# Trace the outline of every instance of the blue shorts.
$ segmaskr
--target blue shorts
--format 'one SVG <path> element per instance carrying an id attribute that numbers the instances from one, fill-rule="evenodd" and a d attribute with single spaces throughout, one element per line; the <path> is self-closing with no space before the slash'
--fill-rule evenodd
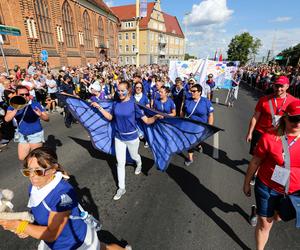
<path id="1" fill-rule="evenodd" d="M 264 184 L 257 177 L 255 187 L 255 195 L 257 210 L 257 214 L 263 217 L 272 217 L 274 216 L 274 212 L 279 210 L 280 201 L 284 195 L 268 187 Z"/>
<path id="2" fill-rule="evenodd" d="M 21 133 L 19 133 L 20 135 L 19 143 L 25 143 L 34 144 L 41 143 L 45 142 L 44 137 L 44 132 L 42 129 L 42 131 L 29 135 L 24 135 Z"/>

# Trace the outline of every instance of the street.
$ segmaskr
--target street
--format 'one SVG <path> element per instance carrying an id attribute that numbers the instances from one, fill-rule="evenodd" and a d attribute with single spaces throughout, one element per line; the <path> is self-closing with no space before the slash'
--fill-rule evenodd
<path id="1" fill-rule="evenodd" d="M 126 177 L 126 194 L 118 201 L 112 201 L 116 190 L 116 174 L 115 159 L 96 150 L 92 147 L 87 133 L 80 124 L 74 124 L 70 130 L 63 125 L 63 117 L 57 113 L 50 114 L 50 122 L 44 124 L 46 144 L 57 151 L 60 162 L 71 176 L 70 182 L 75 186 L 83 207 L 96 217 L 100 217 L 104 225 L 99 235 L 100 239 L 105 242 L 127 242 L 132 245 L 134 250 L 187 250 L 210 249 L 255 249 L 254 228 L 250 226 L 247 220 L 251 205 L 255 204 L 253 194 L 249 200 L 242 192 L 243 179 L 251 156 L 248 154 L 249 146 L 245 141 L 245 137 L 249 120 L 253 112 L 258 95 L 243 85 L 239 93 L 239 97 L 233 108 L 229 108 L 223 104 L 227 94 L 226 90 L 218 90 L 214 96 L 219 99 L 220 104 L 214 104 L 215 110 L 215 125 L 226 130 L 219 133 L 219 157 L 214 159 L 213 137 L 209 138 L 203 145 L 204 152 L 195 154 L 196 161 L 188 167 L 183 166 L 184 158 L 180 155 L 174 156 L 168 169 L 165 173 L 160 172 L 155 169 L 150 150 L 140 146 L 143 164 L 143 173 L 136 177 L 133 166 L 127 166 Z M 5 150 L 0 153 L 1 164 L 0 168 L 1 188 L 9 188 L 15 192 L 15 197 L 13 201 L 16 211 L 25 211 L 28 197 L 27 190 L 29 182 L 20 172 L 21 165 L 17 158 L 17 151 L 16 144 L 11 142 Z M 300 249 L 300 241 L 294 221 L 287 223 L 279 222 L 274 225 L 266 249 Z M 6 231 L 0 228 L 0 250 L 29 249 L 36 249 L 39 241 L 29 238 L 22 240 L 10 232 Z"/>

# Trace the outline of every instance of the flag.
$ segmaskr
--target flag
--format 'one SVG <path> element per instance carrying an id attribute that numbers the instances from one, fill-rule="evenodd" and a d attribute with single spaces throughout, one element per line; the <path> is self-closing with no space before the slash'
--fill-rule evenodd
<path id="1" fill-rule="evenodd" d="M 219 61 L 222 61 L 223 60 L 222 56 L 222 52 L 219 57 Z"/>
<path id="2" fill-rule="evenodd" d="M 217 49 L 215 52 L 214 59 L 212 60 L 216 61 L 217 59 L 217 55 L 218 57 L 217 52 L 218 54 Z"/>

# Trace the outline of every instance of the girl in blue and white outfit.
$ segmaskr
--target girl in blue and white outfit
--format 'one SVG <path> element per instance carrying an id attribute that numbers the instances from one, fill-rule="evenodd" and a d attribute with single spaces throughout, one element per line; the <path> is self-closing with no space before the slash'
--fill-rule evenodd
<path id="1" fill-rule="evenodd" d="M 150 107 L 150 103 L 148 98 L 146 94 L 144 92 L 144 88 L 142 83 L 136 83 L 134 87 L 135 92 L 134 97 L 136 102 L 140 104 L 149 108 Z"/>
<path id="2" fill-rule="evenodd" d="M 125 175 L 126 153 L 127 148 L 132 159 L 136 162 L 137 166 L 135 170 L 136 175 L 140 174 L 142 169 L 142 164 L 141 157 L 138 153 L 139 143 L 138 129 L 136 120 L 140 119 L 147 124 L 151 124 L 155 122 L 155 120 L 162 117 L 158 115 L 151 117 L 147 117 L 140 108 L 136 105 L 134 98 L 131 97 L 131 85 L 126 81 L 122 81 L 118 86 L 117 92 L 120 100 L 115 101 L 112 108 L 112 114 L 103 109 L 98 103 L 94 102 L 91 105 L 96 108 L 98 108 L 105 118 L 109 120 L 114 122 L 116 131 L 115 136 L 115 149 L 117 161 L 118 189 L 116 194 L 113 198 L 114 200 L 118 200 L 126 193 L 125 186 Z"/>
<path id="3" fill-rule="evenodd" d="M 17 220 L 0 220 L 0 224 L 4 229 L 12 231 L 17 234 L 20 238 L 25 238 L 29 236 L 41 240 L 38 250 L 73 250 L 77 249 L 82 250 L 123 250 L 125 249 L 114 244 L 107 246 L 101 243 L 101 249 L 95 228 L 86 223 L 80 216 L 81 212 L 74 189 L 64 178 L 68 178 L 63 171 L 60 165 L 57 161 L 57 157 L 54 151 L 47 148 L 42 147 L 31 151 L 25 160 L 22 172 L 25 177 L 29 177 L 31 184 L 29 188 L 29 200 L 28 205 L 34 217 L 34 224 Z M 132 249 L 129 245 L 126 249 Z"/>
<path id="4" fill-rule="evenodd" d="M 159 89 L 159 93 L 160 97 L 161 98 L 154 100 L 154 103 L 153 108 L 158 111 L 164 113 L 165 113 L 171 116 L 176 116 L 176 107 L 172 99 L 168 96 L 169 94 L 169 90 L 167 87 L 163 86 Z"/>

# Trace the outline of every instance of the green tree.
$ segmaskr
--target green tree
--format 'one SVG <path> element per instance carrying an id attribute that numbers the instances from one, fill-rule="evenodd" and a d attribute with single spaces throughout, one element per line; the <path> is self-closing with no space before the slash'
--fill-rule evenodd
<path id="1" fill-rule="evenodd" d="M 191 55 L 190 56 L 187 52 L 184 57 L 184 60 L 195 59 L 197 59 L 197 57 Z"/>
<path id="2" fill-rule="evenodd" d="M 233 61 L 240 61 L 240 64 L 243 65 L 248 62 L 251 56 L 253 57 L 258 53 L 258 49 L 262 46 L 260 39 L 255 38 L 251 36 L 248 32 L 244 32 L 243 34 L 237 35 L 233 38 L 228 46 L 228 52 L 227 50 L 228 60 Z"/>
<path id="3" fill-rule="evenodd" d="M 283 60 L 282 60 L 278 63 L 282 64 L 286 65 L 286 64 L 290 65 L 295 66 L 298 64 L 300 57 L 300 43 L 296 45 L 296 46 L 285 49 L 277 55 L 279 56 L 283 56 Z"/>

